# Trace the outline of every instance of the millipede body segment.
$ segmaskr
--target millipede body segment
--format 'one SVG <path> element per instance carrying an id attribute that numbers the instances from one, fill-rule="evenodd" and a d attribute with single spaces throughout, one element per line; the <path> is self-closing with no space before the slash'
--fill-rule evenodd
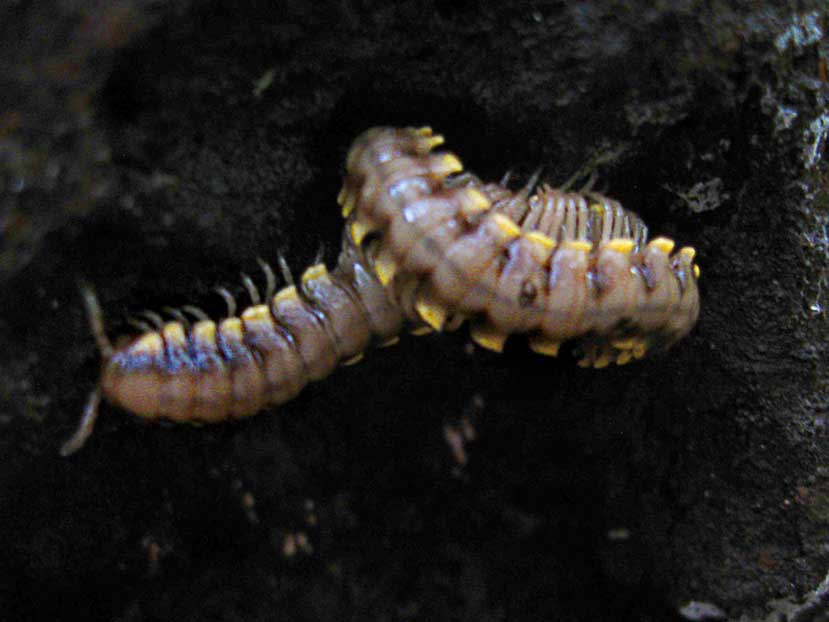
<path id="1" fill-rule="evenodd" d="M 457 326 L 461 320 L 471 319 L 471 336 L 479 345 L 499 352 L 509 334 L 526 333 L 531 349 L 544 354 L 556 354 L 562 342 L 578 338 L 582 366 L 603 367 L 611 363 L 624 364 L 656 346 L 667 347 L 689 332 L 699 316 L 698 268 L 694 263 L 695 249 L 686 246 L 673 254 L 674 241 L 660 236 L 648 242 L 647 228 L 639 217 L 602 195 L 566 192 L 543 185 L 533 194 L 532 184 L 515 193 L 501 184 L 484 183 L 472 174 L 459 174 L 463 168 L 455 154 L 431 152 L 444 141 L 426 128 L 420 130 L 377 128 L 363 134 L 349 151 L 345 184 L 339 198 L 353 244 L 365 247 L 376 274 L 409 321 L 424 324 L 436 330 Z"/>
<path id="2" fill-rule="evenodd" d="M 471 339 L 486 349 L 501 351 L 509 335 L 525 334 L 531 350 L 555 356 L 563 342 L 578 339 L 579 365 L 600 368 L 642 357 L 648 349 L 668 347 L 691 330 L 699 314 L 698 270 L 691 247 L 674 252 L 674 241 L 660 236 L 648 242 L 648 229 L 638 216 L 600 194 L 566 192 L 533 182 L 514 192 L 503 183 L 486 183 L 462 170 L 460 160 L 452 153 L 434 151 L 444 140 L 427 128 L 375 128 L 358 137 L 347 155 L 345 184 L 338 198 L 346 223 L 338 265 L 329 272 L 321 262 L 307 269 L 299 280 L 274 293 L 272 271 L 265 265 L 269 286 L 264 302 L 245 276 L 253 305 L 217 323 L 196 312 L 198 321 L 190 325 L 180 313 L 113 349 L 104 333 L 100 311 L 90 290 L 85 292 L 89 318 L 103 357 L 101 377 L 88 402 L 78 431 L 63 447 L 64 456 L 80 448 L 92 431 L 101 395 L 123 409 L 146 418 L 179 421 L 214 422 L 251 415 L 270 404 L 280 404 L 294 397 L 308 382 L 328 376 L 338 364 L 354 362 L 370 344 L 389 344 L 406 325 L 414 334 L 455 329 L 469 319 Z"/>

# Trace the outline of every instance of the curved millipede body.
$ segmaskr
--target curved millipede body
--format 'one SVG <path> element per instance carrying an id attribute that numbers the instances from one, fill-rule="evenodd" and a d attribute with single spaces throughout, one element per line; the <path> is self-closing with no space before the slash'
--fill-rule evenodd
<path id="1" fill-rule="evenodd" d="M 259 303 L 259 293 L 249 285 L 254 304 L 235 316 L 235 304 L 227 291 L 221 290 L 228 303 L 229 317 L 217 322 L 202 317 L 192 325 L 179 320 L 164 323 L 156 316 L 157 329 L 150 329 L 115 349 L 104 335 L 100 311 L 91 289 L 84 289 L 89 319 L 103 357 L 101 377 L 88 402 L 78 432 L 61 448 L 64 456 L 78 450 L 92 432 L 101 395 L 123 409 L 148 419 L 166 418 L 178 422 L 213 422 L 253 415 L 267 405 L 284 403 L 294 397 L 308 382 L 328 376 L 339 363 L 347 364 L 356 360 L 372 341 L 381 345 L 398 337 L 404 318 L 371 272 L 361 252 L 345 239 L 337 267 L 330 273 L 322 263 L 311 266 L 302 274 L 298 284 L 290 284 L 274 294 L 269 291 L 264 302 Z M 270 284 L 275 280 L 269 267 L 263 264 Z"/>
<path id="2" fill-rule="evenodd" d="M 80 448 L 92 430 L 102 395 L 123 409 L 146 418 L 179 421 L 214 422 L 251 415 L 270 404 L 280 404 L 294 397 L 308 382 L 328 376 L 338 364 L 354 362 L 371 343 L 390 344 L 406 323 L 414 333 L 454 329 L 470 319 L 472 340 L 485 348 L 500 351 L 509 334 L 525 334 L 533 351 L 554 356 L 563 342 L 577 338 L 582 366 L 603 367 L 611 363 L 624 364 L 655 347 L 667 347 L 690 331 L 699 315 L 698 270 L 690 246 L 673 253 L 674 242 L 661 236 L 648 242 L 645 223 L 616 202 L 598 194 L 568 192 L 532 182 L 519 191 L 466 174 L 454 153 L 432 151 L 444 141 L 428 128 L 375 128 L 358 137 L 347 155 L 345 184 L 338 198 L 346 223 L 338 265 L 330 272 L 320 262 L 305 271 L 296 285 L 282 262 L 289 284 L 275 293 L 273 272 L 263 263 L 269 286 L 264 302 L 248 277 L 242 277 L 253 304 L 236 315 L 234 301 L 225 290 L 229 317 L 216 323 L 191 306 L 184 309 L 198 320 L 191 325 L 179 311 L 166 323 L 156 314 L 145 314 L 156 327 L 140 324 L 146 331 L 114 349 L 104 333 L 100 310 L 90 289 L 84 290 L 88 314 L 103 360 L 100 382 L 89 398 L 78 432 L 61 448 L 64 456 Z"/>
<path id="3" fill-rule="evenodd" d="M 693 262 L 695 251 L 688 246 L 673 254 L 674 242 L 661 236 L 648 242 L 647 228 L 639 217 L 602 195 L 566 192 L 543 185 L 533 194 L 534 182 L 516 193 L 500 184 L 484 183 L 473 175 L 459 174 L 463 166 L 454 154 L 431 152 L 443 140 L 428 130 L 377 128 L 362 134 L 348 153 L 346 182 L 339 198 L 353 243 L 367 246 L 379 280 L 390 292 L 408 320 L 424 324 L 436 330 L 457 326 L 460 319 L 471 319 L 471 337 L 481 346 L 500 352 L 509 334 L 526 333 L 531 349 L 544 354 L 556 354 L 561 343 L 579 337 L 583 366 L 603 367 L 612 362 L 623 364 L 656 346 L 666 347 L 688 333 L 699 316 L 698 268 Z"/>

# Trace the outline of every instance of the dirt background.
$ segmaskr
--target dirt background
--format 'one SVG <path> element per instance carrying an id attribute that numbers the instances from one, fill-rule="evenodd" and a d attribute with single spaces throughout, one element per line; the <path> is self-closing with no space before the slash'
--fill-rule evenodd
<path id="1" fill-rule="evenodd" d="M 776 8 L 748 2 L 508 2 L 487 10 L 472 2 L 100 2 L 10 2 L 0 9 L 0 568 L 0 613 L 3 620 L 164 620 L 827 620 L 829 603 L 829 374 L 827 370 L 829 283 L 829 171 L 825 159 L 829 123 L 825 5 L 816 0 Z M 224 305 L 210 290 L 221 284 L 241 293 L 238 274 L 284 251 L 298 271 L 323 247 L 330 266 L 336 257 L 341 221 L 335 204 L 347 145 L 361 130 L 379 124 L 434 126 L 471 171 L 497 179 L 509 168 L 523 180 L 540 164 L 548 181 L 559 184 L 584 165 L 596 164 L 600 188 L 643 216 L 652 229 L 698 248 L 703 309 L 696 332 L 667 355 L 599 372 L 529 354 L 519 343 L 500 356 L 469 347 L 467 333 L 405 339 L 309 388 L 296 401 L 243 422 L 205 428 L 149 426 L 105 405 L 96 433 L 81 454 L 63 460 L 56 450 L 73 430 L 99 364 L 75 283 L 82 277 L 95 285 L 113 336 L 128 330 L 126 318 L 141 309 L 195 302 L 219 317 Z M 462 454 L 449 443 L 469 432 Z"/>

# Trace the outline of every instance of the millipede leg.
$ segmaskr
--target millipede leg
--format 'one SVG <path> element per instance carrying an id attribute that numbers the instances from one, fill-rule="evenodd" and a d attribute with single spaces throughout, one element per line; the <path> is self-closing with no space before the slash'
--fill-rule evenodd
<path id="1" fill-rule="evenodd" d="M 453 177 L 445 179 L 445 186 L 448 188 L 454 188 L 472 185 L 482 185 L 481 180 L 473 174 L 468 172 L 463 172 Z M 501 185 L 505 185 L 503 182 Z"/>
<path id="2" fill-rule="evenodd" d="M 567 192 L 583 175 L 584 168 L 582 167 L 575 172 L 563 183 L 558 186 L 558 189 L 562 192 Z"/>
<path id="3" fill-rule="evenodd" d="M 588 179 L 577 192 L 579 194 L 590 195 L 593 187 L 598 178 L 598 174 L 595 167 L 602 162 L 594 158 L 574 172 L 559 188 L 561 191 L 567 191 L 573 187 L 577 181 L 587 175 Z"/>
<path id="4" fill-rule="evenodd" d="M 182 308 L 183 311 L 191 314 L 195 318 L 199 321 L 206 321 L 210 319 L 205 312 L 201 309 L 192 305 L 184 305 Z"/>
<path id="5" fill-rule="evenodd" d="M 135 328 L 143 333 L 153 332 L 154 328 L 147 323 L 134 317 L 129 317 L 131 318 L 127 318 L 127 323 L 131 326 Z"/>
<path id="6" fill-rule="evenodd" d="M 264 273 L 266 278 L 266 300 L 270 300 L 276 290 L 276 278 L 272 269 L 269 264 L 260 258 L 257 258 L 257 262 Z"/>
<path id="7" fill-rule="evenodd" d="M 447 332 L 452 332 L 458 329 L 468 318 L 468 317 L 462 314 L 451 314 L 443 326 L 443 330 Z"/>
<path id="8" fill-rule="evenodd" d="M 189 320 L 186 317 L 181 310 L 171 307 L 163 307 L 162 310 L 181 323 L 185 328 L 189 330 L 190 324 Z"/>
<path id="9" fill-rule="evenodd" d="M 250 277 L 246 273 L 241 273 L 241 277 L 243 284 L 247 291 L 249 295 L 252 305 L 260 305 L 261 299 L 259 293 L 255 285 Z"/>
<path id="10" fill-rule="evenodd" d="M 527 183 L 521 191 L 520 194 L 524 195 L 528 197 L 532 192 L 535 188 L 542 173 L 543 167 L 539 166 L 532 174 L 529 179 Z"/>
<path id="11" fill-rule="evenodd" d="M 580 194 L 589 194 L 593 186 L 598 178 L 598 174 L 594 169 L 590 174 L 588 179 L 582 187 L 578 192 Z"/>
<path id="12" fill-rule="evenodd" d="M 280 252 L 277 257 L 280 270 L 283 278 L 285 282 L 289 285 L 294 285 L 294 279 L 289 266 L 284 256 Z"/>
<path id="13" fill-rule="evenodd" d="M 75 432 L 62 446 L 60 450 L 61 456 L 65 457 L 70 455 L 81 449 L 93 431 L 98 414 L 101 397 L 100 387 L 96 387 L 91 393 L 85 406 L 79 426 Z"/>
<path id="14" fill-rule="evenodd" d="M 221 287 L 217 287 L 214 291 L 221 296 L 224 300 L 227 306 L 227 317 L 234 317 L 236 313 L 236 302 L 234 298 L 227 289 Z"/>
<path id="15" fill-rule="evenodd" d="M 321 242 L 316 254 L 314 261 L 312 265 L 316 265 L 322 263 L 325 255 L 325 248 L 324 243 Z"/>
<path id="16" fill-rule="evenodd" d="M 152 325 L 156 330 L 160 331 L 164 324 L 163 318 L 157 313 L 153 311 L 149 310 L 142 310 L 137 313 L 150 321 Z"/>
<path id="17" fill-rule="evenodd" d="M 91 286 L 86 283 L 80 283 L 80 289 L 86 310 L 89 326 L 95 340 L 98 348 L 104 360 L 111 358 L 113 351 L 113 347 L 106 334 L 104 329 L 102 312 L 96 296 Z"/>

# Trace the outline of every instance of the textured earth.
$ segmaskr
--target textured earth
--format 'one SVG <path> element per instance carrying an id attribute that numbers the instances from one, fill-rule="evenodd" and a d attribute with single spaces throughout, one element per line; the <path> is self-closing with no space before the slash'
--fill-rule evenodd
<path id="1" fill-rule="evenodd" d="M 782 10 L 758 3 L 542 2 L 504 2 L 495 10 L 470 2 L 207 2 L 10 2 L 0 9 L 0 407 L 0 611 L 3 620 L 55 620 L 70 612 L 89 620 L 672 620 L 829 620 L 829 167 L 826 160 L 829 113 L 827 12 L 818 0 Z M 598 188 L 640 214 L 652 230 L 697 248 L 703 313 L 692 336 L 666 354 L 623 367 L 583 371 L 566 355 L 557 360 L 532 355 L 517 341 L 501 356 L 471 346 L 466 332 L 409 337 L 312 386 L 292 402 L 245 421 L 209 427 L 150 425 L 105 405 L 95 434 L 80 454 L 61 459 L 57 447 L 71 434 L 98 373 L 98 359 L 77 289 L 80 278 L 95 286 L 112 336 L 130 331 L 126 320 L 140 310 L 195 303 L 220 318 L 224 305 L 212 288 L 225 285 L 243 300 L 239 271 L 255 273 L 257 256 L 273 262 L 281 251 L 297 273 L 320 252 L 333 265 L 342 227 L 336 202 L 345 152 L 359 131 L 378 125 L 431 125 L 471 171 L 494 180 L 510 169 L 518 184 L 540 166 L 552 185 L 595 170 Z"/>

